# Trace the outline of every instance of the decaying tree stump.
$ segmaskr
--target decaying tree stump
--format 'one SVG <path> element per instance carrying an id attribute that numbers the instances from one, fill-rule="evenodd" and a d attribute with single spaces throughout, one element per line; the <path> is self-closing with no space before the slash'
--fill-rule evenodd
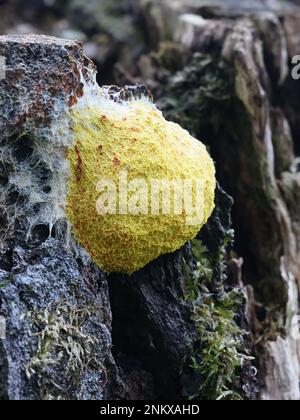
<path id="1" fill-rule="evenodd" d="M 79 44 L 49 37 L 37 36 L 13 37 L 0 37 L 0 54 L 6 58 L 5 78 L 0 82 L 1 102 L 1 251 L 0 262 L 1 272 L 0 309 L 1 321 L 6 320 L 6 336 L 0 346 L 1 381 L 1 399 L 35 399 L 180 398 L 198 395 L 204 376 L 191 366 L 200 339 L 195 326 L 195 298 L 187 299 L 188 291 L 193 297 L 196 290 L 188 286 L 194 274 L 194 259 L 189 245 L 174 255 L 162 257 L 129 279 L 115 274 L 108 277 L 93 264 L 87 254 L 73 239 L 65 208 L 68 173 L 65 157 L 72 138 L 68 111 L 83 93 L 83 79 L 88 80 L 94 70 L 92 63 L 85 57 Z M 230 211 L 231 201 L 221 189 L 218 194 L 221 203 L 213 219 L 215 225 L 204 242 L 216 258 L 230 230 Z M 219 289 L 218 300 L 226 296 L 222 283 L 226 272 L 220 261 L 215 263 L 214 284 Z M 220 381 L 220 392 L 235 376 Z M 112 327 L 110 301 L 112 305 L 114 322 Z M 255 393 L 250 385 L 246 395 Z M 215 300 L 212 293 L 208 298 Z M 114 347 L 112 356 L 112 338 Z"/>
<path id="2" fill-rule="evenodd" d="M 183 5 L 178 2 L 144 1 L 142 9 L 150 28 L 149 33 L 154 34 L 153 42 L 158 53 L 142 58 L 140 62 L 141 78 L 150 77 L 153 87 L 163 99 L 162 106 L 171 118 L 183 124 L 199 138 L 206 139 L 217 165 L 218 177 L 223 187 L 233 196 L 235 203 L 233 210 L 236 244 L 235 248 L 244 261 L 243 270 L 243 282 L 248 285 L 249 301 L 252 307 L 250 319 L 261 384 L 260 396 L 264 399 L 299 399 L 299 299 L 299 174 L 298 170 L 299 100 L 300 83 L 292 78 L 292 57 L 300 53 L 300 37 L 297 29 L 300 22 L 300 9 L 290 2 L 264 1 L 245 2 L 233 1 L 187 1 Z M 179 46 L 187 51 L 188 63 L 184 70 L 172 77 L 168 52 L 178 50 Z M 174 24 L 169 28 L 166 19 Z"/>
<path id="3" fill-rule="evenodd" d="M 40 36 L 0 37 L 0 56 L 6 56 L 6 78 L 0 81 L 0 316 L 6 320 L 6 340 L 0 340 L 0 392 L 0 399 L 72 398 L 77 399 L 135 398 L 264 399 L 299 400 L 299 261 L 300 221 L 299 136 L 300 132 L 299 103 L 300 82 L 291 78 L 291 58 L 300 53 L 300 8 L 291 2 L 263 1 L 220 1 L 137 0 L 130 3 L 134 14 L 142 23 L 140 30 L 150 42 L 152 51 L 141 55 L 133 65 L 132 75 L 118 62 L 114 76 L 121 83 L 147 83 L 168 118 L 178 122 L 207 144 L 216 163 L 219 184 L 214 215 L 196 240 L 174 254 L 161 257 L 130 277 L 117 274 L 106 275 L 93 264 L 84 250 L 75 243 L 64 210 L 67 173 L 63 157 L 72 138 L 67 112 L 82 94 L 82 78 L 89 79 L 94 65 L 84 56 L 78 43 Z M 257 360 L 249 360 L 251 353 Z"/>
<path id="4" fill-rule="evenodd" d="M 7 399 L 92 399 L 103 399 L 123 388 L 111 351 L 111 316 L 106 276 L 70 242 L 63 203 L 65 195 L 66 169 L 63 158 L 69 139 L 69 130 L 66 114 L 69 107 L 82 93 L 81 77 L 87 77 L 87 70 L 94 67 L 83 54 L 79 44 L 49 37 L 37 36 L 15 37 L 0 37 L 0 55 L 6 58 L 6 77 L 0 81 L 1 112 L 0 123 L 0 208 L 1 228 L 0 251 L 0 314 L 6 321 L 6 339 L 0 342 L 0 399 Z"/>

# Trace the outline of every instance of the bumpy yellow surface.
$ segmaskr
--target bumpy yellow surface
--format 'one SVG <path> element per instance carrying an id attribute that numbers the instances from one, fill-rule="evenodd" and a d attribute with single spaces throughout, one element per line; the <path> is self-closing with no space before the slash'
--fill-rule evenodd
<path id="1" fill-rule="evenodd" d="M 160 112 L 151 104 L 142 100 L 127 102 L 122 113 L 113 106 L 106 108 L 100 104 L 72 111 L 73 127 L 76 143 L 69 153 L 71 172 L 67 205 L 69 218 L 72 224 L 76 238 L 85 247 L 99 267 L 108 272 L 119 272 L 131 274 L 159 256 L 177 250 L 187 241 L 195 237 L 210 216 L 214 207 L 215 175 L 214 165 L 205 148 L 200 142 L 192 137 L 178 125 L 165 120 Z M 120 171 L 127 171 L 129 181 L 137 178 L 154 179 L 201 179 L 204 183 L 204 211 L 202 220 L 195 226 L 186 224 L 186 215 L 165 214 L 155 215 L 148 214 L 132 215 L 98 214 L 96 206 L 99 195 L 97 185 L 100 179 L 111 179 L 118 182 Z"/>

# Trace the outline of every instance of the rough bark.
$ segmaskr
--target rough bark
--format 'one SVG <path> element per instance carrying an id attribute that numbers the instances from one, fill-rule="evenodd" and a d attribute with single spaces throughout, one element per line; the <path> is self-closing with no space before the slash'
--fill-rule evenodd
<path id="1" fill-rule="evenodd" d="M 254 300 L 249 296 L 253 306 L 251 321 L 261 384 L 261 399 L 299 400 L 299 337 L 297 324 L 299 309 L 298 295 L 299 277 L 299 250 L 298 200 L 299 179 L 297 159 L 299 124 L 298 82 L 292 80 L 290 65 L 292 56 L 299 53 L 299 37 L 296 28 L 300 15 L 299 9 L 290 3 L 273 1 L 265 2 L 223 2 L 213 1 L 187 2 L 178 10 L 174 2 L 149 2 L 158 10 L 154 13 L 162 18 L 150 21 L 155 27 L 153 33 L 159 32 L 160 27 L 165 27 L 163 16 L 169 16 L 166 6 L 177 15 L 177 23 L 173 28 L 172 40 L 186 47 L 190 54 L 189 65 L 173 78 L 168 68 L 163 84 L 168 87 L 161 90 L 163 61 L 158 62 L 153 55 L 148 61 L 147 73 L 151 72 L 155 81 L 153 85 L 164 98 L 162 105 L 171 118 L 183 124 L 200 138 L 206 139 L 216 161 L 219 181 L 234 198 L 234 226 L 237 240 L 236 249 L 244 261 L 242 280 L 254 289 Z M 156 41 L 156 46 L 162 52 L 162 44 Z M 148 9 L 144 9 L 145 17 L 149 14 Z M 167 41 L 161 34 L 161 41 Z"/>
<path id="2" fill-rule="evenodd" d="M 111 316 L 106 276 L 70 242 L 63 206 L 66 170 L 63 157 L 68 139 L 69 126 L 65 113 L 68 108 L 82 93 L 81 73 L 86 76 L 88 67 L 94 68 L 83 54 L 80 44 L 48 37 L 38 36 L 17 37 L 0 37 L 0 55 L 6 57 L 6 78 L 0 81 L 1 108 L 0 127 L 0 169 L 1 190 L 0 199 L 1 233 L 0 262 L 0 314 L 6 321 L 6 339 L 0 342 L 0 362 L 1 368 L 0 399 L 102 399 L 123 390 L 117 367 L 111 353 Z"/>
<path id="3" fill-rule="evenodd" d="M 229 385 L 233 396 L 255 397 L 256 391 L 250 364 L 239 374 L 241 361 L 235 347 L 245 345 L 242 327 L 246 325 L 243 310 L 244 303 L 238 292 L 232 296 L 223 288 L 226 277 L 226 245 L 230 232 L 230 216 L 231 200 L 222 190 L 218 190 L 218 207 L 204 237 L 199 239 L 204 249 L 203 261 L 207 266 L 205 270 L 195 265 L 197 260 L 189 245 L 174 255 L 164 256 L 129 278 L 115 274 L 108 277 L 94 266 L 85 251 L 74 242 L 65 212 L 66 184 L 68 172 L 64 157 L 72 139 L 67 111 L 82 93 L 82 77 L 88 78 L 93 70 L 91 62 L 83 56 L 80 44 L 41 36 L 9 37 L 0 38 L 0 53 L 6 57 L 6 77 L 1 82 L 2 113 L 1 122 L 1 270 L 0 314 L 6 321 L 6 338 L 1 344 L 1 367 L 5 373 L 1 378 L 1 399 L 102 399 L 119 397 L 133 399 L 202 397 L 203 387 L 212 362 L 207 358 L 204 371 L 202 359 L 201 314 L 204 308 L 198 282 L 206 281 L 206 297 L 212 305 L 203 321 L 210 322 L 210 315 L 220 327 L 220 335 L 206 340 L 218 353 L 218 339 L 233 343 L 234 364 L 226 352 L 227 359 L 218 360 L 221 370 L 204 389 L 208 397 L 221 397 Z M 222 308 L 225 299 L 229 316 L 226 325 L 233 330 L 226 331 L 222 317 L 214 307 Z M 241 286 L 237 282 L 226 290 Z M 247 390 L 241 390 L 247 378 Z"/>
<path id="4" fill-rule="evenodd" d="M 0 180 L 1 192 L 1 282 L 6 286 L 0 289 L 0 315 L 7 317 L 8 340 L 0 342 L 0 364 L 5 374 L 0 382 L 0 398 L 142 398 L 184 398 L 192 396 L 199 399 L 240 398 L 256 399 L 258 387 L 260 399 L 300 400 L 299 385 L 299 258 L 300 222 L 298 213 L 300 196 L 299 165 L 299 82 L 291 78 L 291 57 L 300 53 L 299 8 L 290 2 L 268 1 L 211 1 L 136 0 L 128 2 L 115 2 L 113 19 L 108 28 L 102 18 L 110 15 L 110 3 L 90 2 L 88 9 L 78 0 L 63 12 L 84 32 L 83 16 L 91 22 L 95 33 L 103 31 L 110 38 L 104 49 L 87 45 L 103 71 L 98 78 L 121 83 L 147 83 L 168 117 L 184 126 L 207 144 L 216 162 L 218 180 L 235 201 L 232 212 L 236 241 L 233 246 L 230 216 L 231 199 L 219 188 L 215 214 L 194 245 L 189 244 L 173 255 L 162 257 L 130 278 L 116 274 L 107 276 L 94 266 L 84 252 L 73 241 L 67 242 L 65 214 L 57 212 L 58 197 L 63 197 L 65 192 L 56 180 L 66 180 L 61 155 L 68 138 L 66 111 L 82 93 L 78 69 L 88 78 L 85 66 L 91 66 L 76 43 L 46 38 L 0 39 L 0 55 L 13 51 L 13 63 L 8 62 L 9 85 L 0 80 L 0 90 L 2 99 Z M 48 362 L 60 352 L 55 346 L 50 347 L 50 360 L 39 357 L 39 336 L 32 336 L 30 331 L 41 333 L 46 329 L 45 319 L 50 311 L 54 320 L 62 317 L 72 332 L 64 333 L 80 345 L 83 335 L 91 337 L 92 351 L 103 364 L 103 368 L 82 364 L 62 380 L 57 374 L 66 361 L 65 356 L 55 365 Z M 40 198 L 36 217 L 28 204 L 33 200 L 17 175 L 35 174 L 29 183 Z M 84 330 L 74 333 L 66 307 L 72 313 L 83 308 L 97 308 L 84 313 Z M 204 356 L 206 350 L 215 351 L 215 340 L 221 340 L 227 351 L 224 355 L 217 353 L 217 376 L 210 382 L 205 381 L 216 368 L 215 360 Z M 234 350 L 248 355 L 252 347 L 256 360 L 258 385 L 252 361 L 245 361 L 242 369 L 237 368 Z M 124 23 L 121 41 L 115 34 L 120 20 Z M 252 334 L 249 340 L 242 333 L 250 326 Z M 218 316 L 230 307 L 229 319 Z M 24 64 L 33 71 L 28 78 Z M 220 333 L 225 326 L 229 335 Z M 29 8 L 35 16 L 35 5 Z M 247 292 L 247 301 L 241 296 Z M 78 386 L 80 376 L 83 387 Z"/>

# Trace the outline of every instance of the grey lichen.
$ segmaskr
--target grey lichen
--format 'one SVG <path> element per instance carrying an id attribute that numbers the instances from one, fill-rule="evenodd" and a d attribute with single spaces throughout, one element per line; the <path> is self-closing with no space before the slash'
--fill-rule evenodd
<path id="1" fill-rule="evenodd" d="M 71 304 L 65 301 L 61 301 L 52 308 L 34 311 L 27 314 L 32 326 L 32 334 L 38 338 L 36 354 L 32 358 L 26 367 L 26 374 L 29 380 L 32 376 L 37 376 L 41 386 L 41 399 L 62 399 L 66 398 L 67 390 L 53 382 L 45 384 L 47 373 L 49 367 L 58 365 L 62 367 L 68 386 L 74 386 L 78 387 L 78 383 L 74 383 L 84 372 L 87 369 L 91 368 L 103 373 L 103 382 L 102 386 L 105 386 L 106 378 L 106 374 L 103 362 L 105 361 L 99 359 L 99 355 L 94 350 L 95 346 L 99 346 L 99 339 L 95 336 L 90 334 L 85 330 L 84 325 L 97 311 L 94 307 L 79 307 Z M 53 393 L 50 392 L 52 387 Z"/>
<path id="2" fill-rule="evenodd" d="M 204 380 L 197 395 L 192 397 L 207 400 L 243 400 L 243 394 L 239 377 L 244 361 L 249 359 L 248 355 L 242 353 L 246 333 L 236 322 L 237 313 L 245 302 L 245 295 L 238 288 L 227 292 L 220 284 L 218 291 L 214 290 L 214 283 L 212 265 L 208 251 L 199 240 L 194 240 L 193 245 L 193 252 L 197 267 L 191 273 L 189 278 L 187 300 L 193 305 L 194 319 L 199 341 L 199 345 L 195 352 L 192 365 L 194 369 L 202 375 Z M 221 265 L 224 258 L 225 245 L 219 255 Z"/>
<path id="3" fill-rule="evenodd" d="M 213 135 L 217 132 L 224 118 L 224 114 L 228 111 L 230 105 L 233 80 L 233 75 L 229 68 L 223 62 L 216 59 L 207 54 L 195 53 L 187 66 L 183 70 L 175 75 L 170 77 L 161 100 L 160 105 L 169 119 L 179 123 L 197 137 L 209 141 Z"/>
<path id="4" fill-rule="evenodd" d="M 111 353 L 111 341 L 110 330 L 111 316 L 109 310 L 107 289 L 105 283 L 105 278 L 97 268 L 91 265 L 86 267 L 82 261 L 74 259 L 72 254 L 63 247 L 62 242 L 52 238 L 33 250 L 16 247 L 12 256 L 13 266 L 6 276 L 11 276 L 11 282 L 0 290 L 0 315 L 6 319 L 7 337 L 0 351 L 0 363 L 8 366 L 8 380 L 4 378 L 0 393 L 0 398 L 7 398 L 12 400 L 61 399 L 81 400 L 92 399 L 102 400 L 107 395 L 114 380 L 120 381 Z M 110 370 L 110 375 L 106 375 L 106 370 Z"/>
<path id="5" fill-rule="evenodd" d="M 192 245 L 195 264 L 194 269 L 187 268 L 187 301 L 192 305 L 198 341 L 195 347 L 192 368 L 202 376 L 202 381 L 198 391 L 192 398 L 207 400 L 235 400 L 255 398 L 255 381 L 247 348 L 246 324 L 242 318 L 247 297 L 240 285 L 228 286 L 228 263 L 234 237 L 230 218 L 232 199 L 218 188 L 217 195 L 217 209 L 211 220 L 199 239 L 195 240 Z M 224 125 L 224 115 L 229 114 L 233 99 L 232 95 L 234 80 L 232 72 L 224 62 L 206 54 L 195 53 L 184 70 L 171 77 L 160 103 L 168 118 L 181 124 L 199 138 L 206 140 L 213 153 L 219 135 L 220 127 Z M 250 386 L 252 395 L 246 395 L 243 390 L 242 371 L 247 364 Z"/>

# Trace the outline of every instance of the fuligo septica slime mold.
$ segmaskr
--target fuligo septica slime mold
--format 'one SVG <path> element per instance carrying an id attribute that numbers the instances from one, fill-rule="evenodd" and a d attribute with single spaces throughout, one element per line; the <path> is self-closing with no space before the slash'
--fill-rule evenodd
<path id="1" fill-rule="evenodd" d="M 165 120 L 162 114 L 147 97 L 112 98 L 108 90 L 98 88 L 97 92 L 87 91 L 77 105 L 71 109 L 72 128 L 75 142 L 69 151 L 68 157 L 71 171 L 68 188 L 67 211 L 76 239 L 88 251 L 95 263 L 106 272 L 133 273 L 161 255 L 177 250 L 187 241 L 194 238 L 210 216 L 214 207 L 214 193 L 216 184 L 214 164 L 204 145 L 193 137 L 178 125 Z"/>

